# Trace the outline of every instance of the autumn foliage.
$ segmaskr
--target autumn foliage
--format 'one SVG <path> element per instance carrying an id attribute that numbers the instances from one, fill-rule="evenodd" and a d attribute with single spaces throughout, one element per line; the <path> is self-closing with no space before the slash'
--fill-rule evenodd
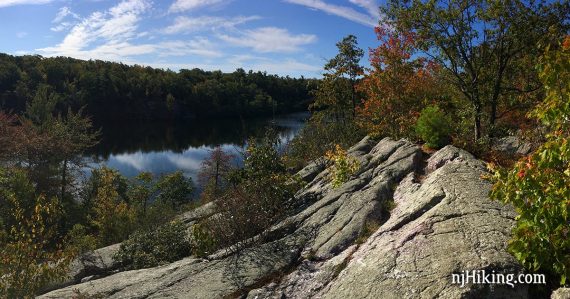
<path id="1" fill-rule="evenodd" d="M 362 127 L 371 135 L 376 137 L 385 136 L 410 136 L 412 128 L 423 106 L 437 98 L 438 92 L 438 83 L 435 75 L 439 70 L 438 65 L 423 57 L 414 57 L 416 50 L 416 35 L 410 32 L 402 33 L 394 32 L 378 26 L 375 30 L 380 44 L 377 48 L 370 49 L 370 61 L 371 67 L 357 88 L 366 95 L 362 106 L 358 110 L 358 124 Z"/>
<path id="2" fill-rule="evenodd" d="M 64 277 L 68 266 L 74 256 L 73 251 L 63 249 L 57 233 L 57 223 L 60 219 L 62 210 L 59 201 L 55 198 L 50 199 L 42 195 L 32 198 L 27 198 L 32 207 L 26 207 L 17 196 L 16 192 L 11 191 L 3 187 L 11 182 L 22 186 L 31 184 L 17 174 L 9 174 L 0 169 L 0 202 L 7 206 L 14 223 L 8 226 L 4 230 L 0 221 L 0 298 L 33 298 L 42 287 L 49 283 L 57 281 Z"/>
<path id="3" fill-rule="evenodd" d="M 547 90 L 545 100 L 530 114 L 541 122 L 550 132 L 546 137 L 547 141 L 532 154 L 518 161 L 511 170 L 496 169 L 494 176 L 495 183 L 490 197 L 514 205 L 518 213 L 516 226 L 513 231 L 513 237 L 509 244 L 510 251 L 527 269 L 549 274 L 559 280 L 561 285 L 567 284 L 570 277 L 570 242 L 568 236 L 570 232 L 568 225 L 570 218 L 570 57 L 570 37 L 566 37 L 558 50 L 548 47 L 539 67 L 540 78 Z"/>

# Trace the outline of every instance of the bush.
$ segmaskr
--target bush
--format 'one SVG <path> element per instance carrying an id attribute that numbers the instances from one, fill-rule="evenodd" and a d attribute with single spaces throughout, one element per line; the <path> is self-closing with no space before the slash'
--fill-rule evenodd
<path id="1" fill-rule="evenodd" d="M 337 122 L 326 119 L 323 115 L 315 114 L 288 145 L 285 160 L 288 167 L 295 169 L 299 169 L 311 162 L 316 161 L 326 162 L 323 158 L 327 151 L 333 151 L 337 144 L 346 147 L 351 146 L 361 140 L 366 133 L 350 119 Z"/>
<path id="2" fill-rule="evenodd" d="M 170 222 L 152 231 L 138 232 L 133 234 L 129 239 L 122 243 L 119 250 L 113 258 L 118 261 L 127 268 L 136 269 L 152 267 L 176 261 L 188 256 L 191 254 L 191 245 L 188 238 L 186 228 L 182 223 L 176 222 Z"/>
<path id="3" fill-rule="evenodd" d="M 117 171 L 104 167 L 98 170 L 99 174 L 99 178 L 92 205 L 92 215 L 89 216 L 90 223 L 97 231 L 98 246 L 102 247 L 120 242 L 128 237 L 133 230 L 134 232 L 136 216 L 135 210 L 131 208 L 127 202 L 128 198 L 123 197 L 120 186 L 127 180 Z"/>
<path id="4" fill-rule="evenodd" d="M 75 224 L 72 228 L 67 234 L 68 242 L 68 246 L 78 254 L 80 254 L 91 251 L 97 248 L 97 239 L 93 236 L 88 234 L 86 227 L 80 224 Z"/>
<path id="5" fill-rule="evenodd" d="M 171 204 L 173 208 L 179 207 L 179 206 L 190 202 L 191 197 L 194 190 L 193 183 L 191 178 L 186 178 L 181 170 L 173 173 L 161 177 L 156 184 L 156 188 L 159 192 L 156 199 L 158 201 L 167 202 Z"/>
<path id="6" fill-rule="evenodd" d="M 444 112 L 436 106 L 425 107 L 421 112 L 421 114 L 416 123 L 416 132 L 421 139 L 425 141 L 427 146 L 431 148 L 440 148 L 448 144 L 450 140 L 451 128 L 451 122 Z"/>
<path id="7" fill-rule="evenodd" d="M 561 285 L 566 284 L 570 275 L 570 243 L 569 239 L 570 229 L 568 225 L 570 214 L 570 124 L 570 100 L 570 37 L 567 37 L 561 51 L 547 51 L 541 66 L 540 77 L 546 88 L 546 99 L 533 113 L 552 133 L 547 135 L 547 142 L 540 147 L 531 155 L 518 161 L 512 170 L 497 169 L 494 174 L 495 183 L 491 193 L 492 198 L 514 205 L 518 213 L 517 221 L 509 247 L 514 256 L 528 269 L 552 275 L 559 279 Z"/>
<path id="8" fill-rule="evenodd" d="M 198 223 L 192 226 L 191 235 L 191 239 L 193 251 L 193 254 L 199 257 L 205 257 L 213 253 L 219 247 L 218 243 L 215 239 L 213 233 L 203 224 Z"/>
<path id="9" fill-rule="evenodd" d="M 327 159 L 333 163 L 332 167 L 329 169 L 330 173 L 331 181 L 333 188 L 338 188 L 350 178 L 359 168 L 359 162 L 352 157 L 348 156 L 346 152 L 340 145 L 336 145 L 334 151 L 330 151 L 326 153 Z"/>
<path id="10" fill-rule="evenodd" d="M 30 211 L 25 209 L 20 205 L 20 200 L 12 194 L 7 194 L 6 200 L 10 202 L 13 207 L 11 214 L 18 224 L 9 228 L 8 232 L 0 233 L 0 298 L 33 298 L 44 287 L 53 282 L 60 281 L 66 277 L 68 267 L 75 255 L 70 251 L 63 250 L 61 244 L 51 245 L 57 238 L 56 224 L 59 220 L 61 215 L 61 207 L 56 199 L 49 199 L 40 195 L 35 200 L 35 204 Z"/>
<path id="11" fill-rule="evenodd" d="M 289 215 L 295 206 L 294 195 L 300 186 L 299 179 L 289 174 L 277 151 L 279 144 L 278 136 L 269 130 L 267 135 L 261 140 L 249 140 L 245 157 L 244 168 L 230 175 L 230 181 L 232 185 L 227 192 L 218 198 L 215 203 L 216 215 L 205 220 L 194 230 L 194 241 L 199 242 L 196 246 L 201 254 L 206 254 L 218 249 L 225 248 L 231 251 L 238 251 L 245 245 L 249 245 L 252 238 L 263 234 L 270 226 Z"/>

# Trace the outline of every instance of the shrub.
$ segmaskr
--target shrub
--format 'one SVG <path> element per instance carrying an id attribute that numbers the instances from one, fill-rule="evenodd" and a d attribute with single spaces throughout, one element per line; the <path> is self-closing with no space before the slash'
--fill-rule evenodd
<path id="1" fill-rule="evenodd" d="M 440 148 L 448 144 L 450 140 L 451 128 L 451 122 L 444 112 L 436 106 L 425 107 L 421 112 L 421 114 L 416 123 L 416 132 L 421 139 L 425 141 L 427 146 L 431 148 Z"/>
<path id="2" fill-rule="evenodd" d="M 194 241 L 199 242 L 196 246 L 200 254 L 205 254 L 217 249 L 225 248 L 231 251 L 239 251 L 243 246 L 251 244 L 252 238 L 263 234 L 265 230 L 278 221 L 289 215 L 295 206 L 294 195 L 300 186 L 298 178 L 289 174 L 277 151 L 279 144 L 278 136 L 270 130 L 263 140 L 255 140 L 251 139 L 248 143 L 243 169 L 234 172 L 229 179 L 232 185 L 226 193 L 219 197 L 215 203 L 216 215 L 205 220 L 196 228 Z"/>
<path id="3" fill-rule="evenodd" d="M 9 194 L 7 200 L 11 202 L 13 207 L 11 212 L 18 224 L 10 227 L 9 231 L 1 234 L 0 245 L 0 298 L 33 298 L 41 288 L 50 283 L 61 280 L 66 276 L 69 263 L 74 257 L 71 251 L 63 251 L 60 244 L 52 245 L 57 238 L 56 224 L 61 214 L 61 207 L 56 199 L 49 200 L 43 196 L 38 196 L 30 212 L 21 206 L 19 201 L 13 194 Z"/>
<path id="4" fill-rule="evenodd" d="M 117 243 L 127 238 L 130 233 L 134 230 L 134 226 L 136 215 L 135 211 L 128 204 L 126 200 L 121 194 L 120 190 L 117 186 L 117 182 L 121 182 L 125 181 L 124 177 L 115 170 L 104 167 L 99 170 L 99 180 L 93 201 L 92 214 L 90 217 L 90 224 L 97 230 L 98 245 L 101 247 Z"/>
<path id="5" fill-rule="evenodd" d="M 187 234 L 186 228 L 182 223 L 176 222 L 171 222 L 151 231 L 139 232 L 134 233 L 130 238 L 122 243 L 119 250 L 113 258 L 118 261 L 127 268 L 136 269 L 152 267 L 167 263 L 174 262 L 190 255 L 191 251 L 191 246 Z"/>
<path id="6" fill-rule="evenodd" d="M 181 170 L 161 177 L 155 185 L 158 191 L 157 199 L 158 201 L 167 202 L 171 204 L 173 208 L 179 207 L 181 205 L 189 202 L 192 196 L 194 190 L 193 183 L 191 178 L 186 178 Z"/>
<path id="7" fill-rule="evenodd" d="M 351 146 L 361 140 L 366 133 L 350 119 L 343 120 L 338 122 L 329 120 L 324 116 L 317 113 L 313 116 L 295 137 L 287 146 L 286 159 L 285 159 L 287 166 L 298 170 L 313 161 L 322 162 L 326 161 L 322 157 L 329 151 L 334 150 L 336 144 L 346 147 Z"/>
<path id="8" fill-rule="evenodd" d="M 205 257 L 214 252 L 218 246 L 213 234 L 205 225 L 199 223 L 192 225 L 191 234 L 191 239 L 193 254 L 199 257 Z"/>
<path id="9" fill-rule="evenodd" d="M 570 229 L 568 225 L 570 218 L 570 121 L 570 47 L 570 37 L 567 37 L 560 52 L 547 50 L 540 68 L 540 77 L 546 88 L 546 99 L 532 114 L 540 120 L 552 133 L 547 135 L 547 141 L 531 155 L 518 161 L 511 170 L 496 169 L 493 177 L 495 184 L 491 192 L 492 198 L 514 205 L 518 213 L 517 221 L 509 247 L 510 251 L 527 269 L 553 275 L 559 279 L 561 285 L 565 285 L 570 274 L 570 244 L 569 237 Z"/>
<path id="10" fill-rule="evenodd" d="M 186 205 L 174 208 L 172 206 L 170 203 L 163 202 L 159 201 L 155 201 L 146 209 L 146 213 L 144 216 L 140 216 L 137 220 L 137 230 L 150 230 L 154 229 L 159 226 L 167 223 L 173 220 L 177 215 L 182 213 L 188 209 Z"/>
<path id="11" fill-rule="evenodd" d="M 86 227 L 80 224 L 75 224 L 72 228 L 67 234 L 68 242 L 68 247 L 69 245 L 71 250 L 72 248 L 76 253 L 81 254 L 93 250 L 97 248 L 97 239 L 93 236 L 88 234 Z"/>
<path id="12" fill-rule="evenodd" d="M 231 154 L 226 152 L 219 146 L 209 151 L 209 155 L 202 163 L 198 175 L 198 180 L 200 184 L 204 189 L 200 197 L 201 203 L 209 202 L 216 199 L 219 195 L 224 193 L 227 188 L 229 187 L 228 176 L 235 168 L 233 164 L 235 157 Z"/>
<path id="13" fill-rule="evenodd" d="M 332 167 L 329 169 L 330 173 L 330 176 L 333 188 L 338 188 L 350 178 L 359 168 L 359 162 L 352 157 L 348 156 L 346 152 L 340 145 L 336 145 L 334 151 L 330 151 L 326 153 L 327 159 L 333 163 Z"/>

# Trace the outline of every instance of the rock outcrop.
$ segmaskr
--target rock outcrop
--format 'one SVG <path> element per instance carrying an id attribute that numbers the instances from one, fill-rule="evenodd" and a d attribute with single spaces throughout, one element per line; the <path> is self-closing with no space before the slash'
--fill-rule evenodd
<path id="1" fill-rule="evenodd" d="M 519 137 L 515 136 L 509 136 L 493 140 L 492 148 L 497 151 L 506 153 L 512 155 L 525 155 L 529 154 L 532 150 L 532 146 L 530 143 L 522 141 Z"/>
<path id="2" fill-rule="evenodd" d="M 301 176 L 312 180 L 295 197 L 303 209 L 268 230 L 266 242 L 232 254 L 220 252 L 205 259 L 190 257 L 165 266 L 119 273 L 70 286 L 44 294 L 40 298 L 71 298 L 77 290 L 82 294 L 101 295 L 107 298 L 214 298 L 246 296 L 252 298 L 526 298 L 526 288 L 468 284 L 462 287 L 451 282 L 452 274 L 468 270 L 484 270 L 511 273 L 522 271 L 516 261 L 505 250 L 515 216 L 513 209 L 490 200 L 487 195 L 491 185 L 481 178 L 486 166 L 465 151 L 449 146 L 435 153 L 428 160 L 419 147 L 405 140 L 395 141 L 387 138 L 377 143 L 366 137 L 347 152 L 360 162 L 360 168 L 352 178 L 337 189 L 331 187 L 328 170 L 316 164 L 310 165 L 301 171 Z M 182 217 L 188 224 L 208 214 L 212 207 L 206 207 L 199 212 Z"/>
<path id="3" fill-rule="evenodd" d="M 551 299 L 570 299 L 570 288 L 559 288 L 552 293 Z"/>

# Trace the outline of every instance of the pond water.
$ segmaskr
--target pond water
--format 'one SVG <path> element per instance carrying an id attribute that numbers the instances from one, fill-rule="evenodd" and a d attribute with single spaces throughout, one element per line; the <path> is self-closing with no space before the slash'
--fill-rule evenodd
<path id="1" fill-rule="evenodd" d="M 304 125 L 309 113 L 296 113 L 269 118 L 264 118 L 241 120 L 237 119 L 227 120 L 196 121 L 181 123 L 162 122 L 158 123 L 143 122 L 139 123 L 107 123 L 101 126 L 102 134 L 101 141 L 89 154 L 96 157 L 98 161 L 97 165 L 104 165 L 116 169 L 127 177 L 132 177 L 143 171 L 150 172 L 156 175 L 173 172 L 180 170 L 195 180 L 202 161 L 209 155 L 209 151 L 217 146 L 221 146 L 225 151 L 234 154 L 236 158 L 234 163 L 241 164 L 240 158 L 246 142 L 249 137 L 262 136 L 269 125 L 273 125 L 278 133 L 283 145 L 292 139 Z"/>

